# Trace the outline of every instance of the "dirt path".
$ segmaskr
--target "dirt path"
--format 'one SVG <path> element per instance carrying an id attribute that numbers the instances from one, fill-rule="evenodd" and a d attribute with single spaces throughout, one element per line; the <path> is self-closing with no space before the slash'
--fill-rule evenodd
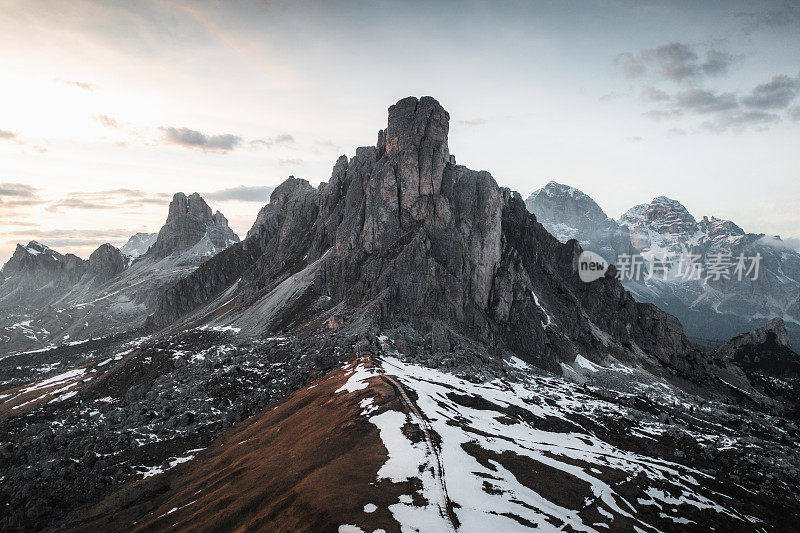
<path id="1" fill-rule="evenodd" d="M 427 421 L 420 412 L 415 404 L 408 396 L 403 386 L 395 377 L 385 373 L 385 370 L 381 367 L 382 378 L 385 380 L 397 390 L 402 400 L 408 409 L 411 416 L 422 429 L 430 455 L 433 459 L 432 463 L 434 477 L 437 483 L 441 497 L 441 501 L 437 503 L 440 515 L 446 520 L 449 525 L 452 532 L 457 531 L 448 507 L 449 498 L 440 456 L 431 436 L 431 429 Z"/>

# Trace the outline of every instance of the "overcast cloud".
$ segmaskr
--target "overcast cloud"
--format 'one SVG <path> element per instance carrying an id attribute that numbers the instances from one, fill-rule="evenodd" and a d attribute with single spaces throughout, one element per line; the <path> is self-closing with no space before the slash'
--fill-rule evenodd
<path id="1" fill-rule="evenodd" d="M 165 141 L 170 144 L 174 144 L 190 148 L 198 148 L 204 151 L 219 152 L 226 152 L 232 150 L 241 144 L 242 139 L 239 135 L 230 134 L 208 135 L 198 131 L 185 128 L 163 127 Z"/>
<path id="2" fill-rule="evenodd" d="M 269 202 L 274 187 L 266 186 L 247 186 L 241 185 L 239 186 L 200 194 L 205 200 L 222 201 L 255 202 L 263 204 Z"/>

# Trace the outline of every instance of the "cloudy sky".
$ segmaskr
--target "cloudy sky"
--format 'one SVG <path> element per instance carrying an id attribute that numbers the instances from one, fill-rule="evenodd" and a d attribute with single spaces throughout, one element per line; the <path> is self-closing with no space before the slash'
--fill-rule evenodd
<path id="1" fill-rule="evenodd" d="M 85 257 L 101 242 L 121 244 L 136 231 L 158 231 L 174 191 L 199 192 L 244 235 L 272 187 L 291 174 L 316 183 L 327 179 L 338 154 L 353 155 L 357 146 L 373 144 L 389 105 L 408 95 L 433 95 L 451 114 L 450 149 L 462 164 L 491 171 L 499 183 L 527 195 L 551 179 L 583 189 L 615 218 L 630 207 L 662 194 L 680 200 L 695 216 L 710 215 L 731 219 L 748 231 L 800 238 L 800 2 L 686 2 L 603 0 L 579 2 L 321 2 L 117 2 L 0 0 L 0 260 L 5 261 L 17 243 L 33 239 Z"/>

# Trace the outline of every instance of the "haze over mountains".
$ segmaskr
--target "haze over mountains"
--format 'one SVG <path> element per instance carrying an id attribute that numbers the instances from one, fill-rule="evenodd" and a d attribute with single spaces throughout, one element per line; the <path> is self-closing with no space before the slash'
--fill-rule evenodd
<path id="1" fill-rule="evenodd" d="M 135 259 L 105 245 L 85 261 L 33 243 L 22 247 L 3 269 L 4 350 L 0 358 L 0 503 L 5 509 L 0 526 L 7 528 L 85 530 L 229 529 L 358 531 L 623 530 L 792 529 L 798 523 L 800 376 L 781 316 L 710 351 L 692 345 L 678 319 L 627 290 L 612 271 L 588 284 L 577 275 L 581 244 L 567 237 L 586 232 L 604 249 L 762 246 L 730 224 L 696 220 L 666 198 L 632 211 L 620 224 L 611 220 L 583 193 L 554 183 L 533 198 L 544 224 L 531 214 L 519 193 L 500 187 L 490 173 L 458 165 L 448 143 L 451 116 L 433 97 L 407 97 L 392 105 L 375 142 L 335 161 L 329 181 L 316 186 L 292 177 L 276 188 L 242 242 L 199 195 L 174 194 L 166 222 L 151 245 Z M 743 294 L 717 289 L 729 298 L 712 301 L 722 311 L 735 307 Z M 140 252 L 150 237 L 136 236 L 129 248 Z M 772 309 L 760 298 L 752 309 Z M 774 256 L 781 268 L 791 260 Z"/>
<path id="2" fill-rule="evenodd" d="M 661 274 L 649 276 L 645 270 L 638 279 L 623 279 L 623 284 L 638 300 L 651 302 L 679 318 L 690 335 L 706 339 L 722 340 L 746 331 L 774 317 L 780 317 L 785 321 L 795 345 L 800 345 L 800 254 L 777 236 L 744 232 L 735 222 L 705 216 L 699 221 L 678 201 L 661 196 L 649 203 L 634 206 L 614 222 L 590 197 L 576 189 L 551 181 L 526 199 L 526 206 L 548 230 L 562 241 L 577 239 L 585 249 L 595 251 L 612 263 L 618 263 L 619 256 L 635 254 L 680 257 L 695 255 L 698 262 L 703 263 L 718 257 L 733 263 L 725 270 L 731 279 L 701 276 L 697 280 L 678 275 L 678 260 L 674 261 L 667 279 Z M 737 257 L 745 256 L 748 270 L 757 254 L 760 258 L 756 280 L 752 279 L 754 272 L 740 280 L 735 274 Z"/>
<path id="3" fill-rule="evenodd" d="M 133 329 L 143 324 L 161 290 L 171 282 L 189 273 L 205 260 L 239 240 L 221 213 L 212 214 L 211 209 L 197 193 L 187 196 L 177 192 L 170 204 L 166 222 L 157 235 L 135 234 L 121 250 L 104 243 L 85 260 L 71 254 L 63 255 L 33 240 L 26 246 L 18 245 L 12 258 L 3 266 L 0 293 L 0 337 L 4 342 L 3 351 L 33 349 L 65 343 L 72 343 Z"/>

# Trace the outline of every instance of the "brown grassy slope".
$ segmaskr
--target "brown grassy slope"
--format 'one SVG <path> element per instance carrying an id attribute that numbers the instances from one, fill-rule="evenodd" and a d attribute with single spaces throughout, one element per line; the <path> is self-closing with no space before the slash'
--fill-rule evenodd
<path id="1" fill-rule="evenodd" d="M 336 531 L 341 524 L 354 524 L 368 531 L 380 528 L 390 531 L 400 530 L 386 506 L 396 502 L 399 494 L 413 492 L 411 485 L 376 481 L 377 472 L 387 459 L 387 452 L 374 425 L 360 414 L 359 400 L 373 396 L 382 409 L 404 409 L 393 387 L 381 378 L 373 378 L 368 388 L 351 393 L 334 393 L 347 381 L 348 371 L 337 369 L 276 405 L 269 406 L 261 413 L 227 430 L 210 446 L 190 461 L 156 477 L 129 483 L 95 506 L 75 512 L 67 524 L 71 530 L 132 531 Z M 362 510 L 368 502 L 377 505 L 378 511 L 368 514 Z"/>

